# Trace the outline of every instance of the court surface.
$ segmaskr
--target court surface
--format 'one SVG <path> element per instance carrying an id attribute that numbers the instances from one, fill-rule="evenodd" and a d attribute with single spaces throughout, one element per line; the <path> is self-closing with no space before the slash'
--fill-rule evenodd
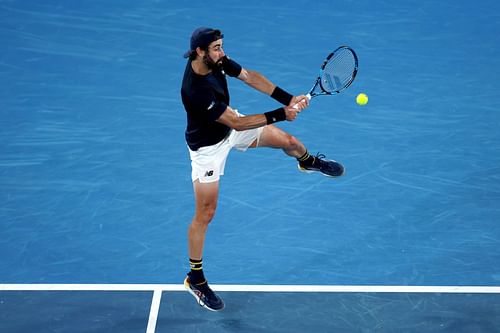
<path id="1" fill-rule="evenodd" d="M 500 108 L 498 103 L 500 87 L 500 4 L 494 0 L 464 1 L 288 1 L 286 5 L 265 1 L 240 2 L 100 1 L 73 2 L 0 0 L 0 224 L 0 332 L 500 332 Z M 225 52 L 245 67 L 259 71 L 293 94 L 307 93 L 324 57 L 338 45 L 349 45 L 359 54 L 360 68 L 355 83 L 339 96 L 316 98 L 295 122 L 277 124 L 304 142 L 311 153 L 321 152 L 345 165 L 347 174 L 336 180 L 297 172 L 296 162 L 277 150 L 260 149 L 230 154 L 222 180 L 218 211 L 208 233 L 204 257 L 204 273 L 226 301 L 227 308 L 219 314 L 202 310 L 180 286 L 188 269 L 186 231 L 194 210 L 189 158 L 184 139 L 185 116 L 179 93 L 191 31 L 198 26 L 213 26 L 223 30 Z M 246 115 L 276 109 L 276 102 L 234 79 L 230 81 L 231 105 Z M 355 105 L 355 95 L 364 91 L 371 99 L 365 107 Z"/>

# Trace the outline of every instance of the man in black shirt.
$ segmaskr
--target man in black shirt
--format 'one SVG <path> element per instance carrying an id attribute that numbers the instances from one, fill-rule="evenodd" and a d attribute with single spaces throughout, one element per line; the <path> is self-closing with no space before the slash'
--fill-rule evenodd
<path id="1" fill-rule="evenodd" d="M 220 176 L 224 174 L 224 167 L 229 152 L 232 148 L 244 151 L 248 148 L 263 147 L 280 148 L 288 155 L 297 159 L 299 170 L 305 172 L 319 172 L 330 177 L 337 177 L 343 175 L 344 169 L 340 163 L 330 160 L 325 160 L 323 155 L 312 156 L 300 141 L 272 124 L 279 121 L 293 121 L 302 110 L 308 107 L 309 101 L 305 95 L 293 96 L 275 85 L 260 73 L 243 68 L 236 62 L 225 55 L 223 48 L 223 36 L 220 30 L 209 28 L 198 28 L 192 34 L 189 51 L 184 55 L 188 60 L 184 74 L 181 91 L 181 96 L 187 115 L 187 124 L 185 136 L 191 158 L 192 176 L 195 198 L 195 214 L 188 230 L 188 243 L 191 269 L 184 282 L 185 287 L 196 299 L 201 306 L 213 311 L 218 311 L 224 308 L 223 300 L 211 290 L 204 276 L 202 268 L 202 256 L 206 230 L 214 215 L 217 205 Z M 236 77 L 255 89 L 277 100 L 284 106 L 261 114 L 244 116 L 230 106 L 230 101 L 226 76 Z"/>

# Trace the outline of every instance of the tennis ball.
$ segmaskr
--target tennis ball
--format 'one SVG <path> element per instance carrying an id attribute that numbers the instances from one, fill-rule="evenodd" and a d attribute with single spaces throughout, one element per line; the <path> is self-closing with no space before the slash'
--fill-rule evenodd
<path id="1" fill-rule="evenodd" d="M 361 93 L 357 95 L 356 100 L 357 104 L 360 105 L 366 105 L 368 102 L 368 96 L 366 94 L 362 93 Z"/>

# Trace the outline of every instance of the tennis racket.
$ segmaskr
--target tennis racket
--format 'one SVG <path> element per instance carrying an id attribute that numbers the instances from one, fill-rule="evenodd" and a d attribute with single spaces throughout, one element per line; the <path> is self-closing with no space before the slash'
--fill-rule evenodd
<path id="1" fill-rule="evenodd" d="M 358 67 L 358 59 L 354 50 L 347 46 L 340 46 L 328 55 L 321 66 L 319 75 L 314 84 L 306 96 L 310 100 L 316 96 L 325 95 L 331 95 L 339 93 L 351 85 L 357 75 Z M 295 108 L 299 108 L 296 105 Z"/>

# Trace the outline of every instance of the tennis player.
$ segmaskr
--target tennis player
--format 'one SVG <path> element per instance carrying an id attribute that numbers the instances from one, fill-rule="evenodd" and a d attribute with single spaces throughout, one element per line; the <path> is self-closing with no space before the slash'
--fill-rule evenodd
<path id="1" fill-rule="evenodd" d="M 224 168 L 229 152 L 233 149 L 244 151 L 249 148 L 264 147 L 278 148 L 297 160 L 299 170 L 305 172 L 319 172 L 326 176 L 337 177 L 343 175 L 344 169 L 340 163 L 324 159 L 324 155 L 311 156 L 301 141 L 271 124 L 281 121 L 294 121 L 299 112 L 308 107 L 309 102 L 305 95 L 293 96 L 270 81 L 260 73 L 244 68 L 225 54 L 223 47 L 223 35 L 220 30 L 202 27 L 195 30 L 191 35 L 190 48 L 183 56 L 188 59 L 182 82 L 181 96 L 187 115 L 187 125 L 185 136 L 191 160 L 195 205 L 195 213 L 188 230 L 188 244 L 191 269 L 184 282 L 185 287 L 196 299 L 199 305 L 213 311 L 221 311 L 224 307 L 224 301 L 211 290 L 203 273 L 202 262 L 203 247 L 208 226 L 215 214 L 218 198 L 220 176 L 224 174 Z M 253 88 L 273 98 L 283 105 L 274 110 L 246 116 L 231 107 L 226 76 L 238 78 Z"/>

